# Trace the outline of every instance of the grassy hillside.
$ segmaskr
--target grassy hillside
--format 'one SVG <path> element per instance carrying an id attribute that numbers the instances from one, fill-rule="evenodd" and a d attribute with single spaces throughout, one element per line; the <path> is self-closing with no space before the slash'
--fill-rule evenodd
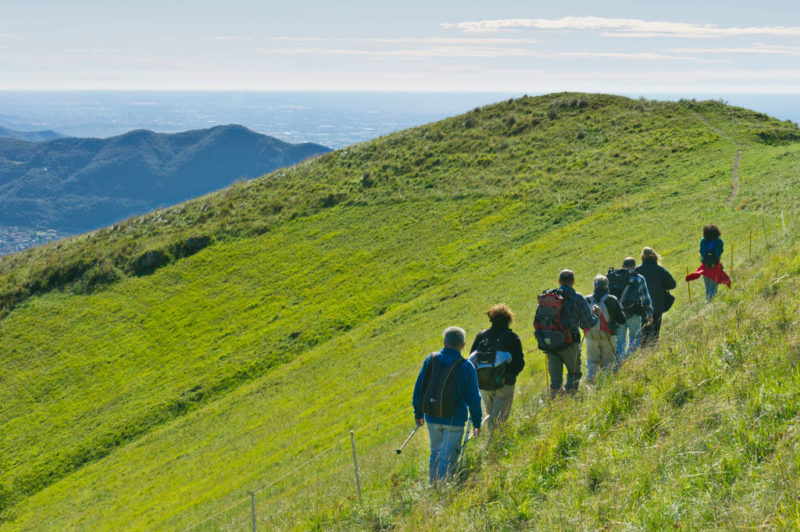
<path id="1" fill-rule="evenodd" d="M 720 515 L 690 512 L 702 494 L 721 508 L 736 508 L 754 496 L 772 497 L 765 484 L 773 454 L 756 460 L 745 439 L 751 431 L 731 390 L 741 390 L 746 405 L 761 382 L 772 386 L 783 353 L 792 353 L 794 262 L 779 266 L 778 257 L 793 257 L 792 236 L 776 238 L 776 232 L 795 234 L 794 210 L 800 177 L 798 127 L 716 102 L 658 103 L 598 95 L 561 94 L 510 101 L 343 150 L 191 202 L 87 235 L 0 259 L 0 405 L 0 529 L 183 529 L 207 519 L 200 529 L 247 527 L 246 492 L 257 489 L 257 511 L 262 526 L 340 528 L 529 527 L 544 521 L 571 527 L 667 525 L 667 510 L 694 527 L 714 525 Z M 552 285 L 561 267 L 574 269 L 579 290 L 588 291 L 592 275 L 651 244 L 676 276 L 695 264 L 700 227 L 710 219 L 720 224 L 728 247 L 734 246 L 736 288 L 712 305 L 690 304 L 681 285 L 675 310 L 666 316 L 664 344 L 575 401 L 545 403 L 542 356 L 535 350 L 530 325 L 536 293 Z M 431 498 L 425 489 L 425 440 L 419 434 L 401 458 L 392 453 L 411 427 L 410 390 L 423 356 L 439 347 L 442 328 L 459 323 L 472 335 L 485 325 L 482 310 L 500 300 L 515 308 L 529 364 L 519 382 L 514 423 L 485 450 L 483 441 L 470 450 L 464 484 Z M 720 428 L 720 444 L 737 465 L 726 479 L 737 488 L 722 493 L 719 475 L 694 476 L 684 498 L 673 490 L 714 462 L 693 445 L 712 444 L 708 432 Z M 366 505 L 354 504 L 348 430 L 357 429 Z M 746 332 L 768 322 L 756 310 L 773 304 L 781 300 L 784 334 L 761 339 Z M 750 504 L 751 514 L 730 514 L 730 523 L 781 524 L 771 506 Z M 789 406 L 762 431 L 767 439 L 788 433 Z M 744 323 L 747 350 L 722 326 L 735 318 Z M 727 350 L 739 358 L 735 368 L 715 378 Z M 785 395 L 758 404 L 791 405 L 794 396 Z M 186 244 L 191 237 L 212 244 L 199 251 Z M 752 230 L 753 261 L 744 254 Z M 775 284 L 772 272 L 786 270 L 787 276 Z M 714 423 L 699 422 L 718 408 Z M 739 188 L 733 198 L 735 159 Z M 797 500 L 784 500 L 789 516 Z M 439 510 L 456 504 L 458 515 Z M 769 352 L 771 366 L 757 364 Z"/>

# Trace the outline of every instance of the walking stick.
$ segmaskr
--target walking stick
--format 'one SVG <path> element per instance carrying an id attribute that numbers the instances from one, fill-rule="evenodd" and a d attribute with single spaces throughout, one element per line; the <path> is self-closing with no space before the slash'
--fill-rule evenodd
<path id="1" fill-rule="evenodd" d="M 420 427 L 422 425 L 416 425 L 416 426 L 400 447 L 396 450 L 397 455 L 401 454 L 402 450 L 409 441 L 417 431 Z"/>
<path id="2" fill-rule="evenodd" d="M 468 419 L 467 429 L 464 440 L 463 444 L 462 444 L 457 464 L 460 464 L 461 460 L 462 460 L 465 453 L 466 445 L 472 438 L 473 431 L 469 429 L 469 421 Z M 490 415 L 486 415 L 481 422 L 482 427 L 486 421 L 492 416 Z"/>

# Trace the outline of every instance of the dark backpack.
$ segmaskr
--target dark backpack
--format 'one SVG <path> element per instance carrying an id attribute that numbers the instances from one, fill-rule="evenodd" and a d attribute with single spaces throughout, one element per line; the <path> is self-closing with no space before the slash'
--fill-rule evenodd
<path id="1" fill-rule="evenodd" d="M 701 263 L 708 268 L 714 268 L 719 262 L 719 258 L 716 252 L 716 245 L 717 239 L 705 242 Z"/>
<path id="2" fill-rule="evenodd" d="M 435 352 L 431 357 L 425 374 L 423 378 L 422 388 L 424 392 L 422 408 L 423 412 L 429 416 L 441 418 L 450 418 L 454 416 L 462 398 L 457 396 L 457 377 L 459 368 L 465 360 L 461 357 L 453 363 L 448 365 L 441 361 L 441 356 Z"/>
<path id="3" fill-rule="evenodd" d="M 564 308 L 566 301 L 564 292 L 559 289 L 545 291 L 538 296 L 538 304 L 534 319 L 534 333 L 540 350 L 548 352 L 558 351 L 573 343 L 573 336 L 566 319 Z"/>
<path id="4" fill-rule="evenodd" d="M 478 379 L 479 389 L 484 390 L 495 390 L 501 388 L 505 383 L 505 377 L 507 364 L 505 363 L 495 366 L 498 347 L 506 334 L 500 334 L 497 338 L 493 338 L 485 332 L 475 351 L 475 362 Z"/>
<path id="5" fill-rule="evenodd" d="M 623 310 L 631 311 L 637 303 L 635 285 L 633 277 L 633 272 L 625 268 L 616 269 L 612 267 L 607 271 L 607 277 L 609 282 L 608 287 L 608 291 L 617 298 Z"/>

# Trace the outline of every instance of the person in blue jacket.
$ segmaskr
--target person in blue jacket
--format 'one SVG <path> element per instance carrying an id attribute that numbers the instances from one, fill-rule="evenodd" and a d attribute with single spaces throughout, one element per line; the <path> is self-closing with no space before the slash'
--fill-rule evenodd
<path id="1" fill-rule="evenodd" d="M 700 249 L 701 261 L 703 265 L 709 268 L 715 267 L 720 261 L 724 250 L 724 246 L 719 227 L 715 224 L 708 224 L 703 227 L 703 237 L 700 242 Z M 704 274 L 703 279 L 705 285 L 706 301 L 709 302 L 713 299 L 717 291 L 718 283 Z"/>
<path id="2" fill-rule="evenodd" d="M 436 485 L 451 476 L 458 458 L 468 413 L 472 421 L 474 435 L 479 434 L 482 417 L 481 397 L 478 386 L 477 373 L 473 365 L 469 363 L 461 356 L 461 351 L 464 347 L 466 335 L 464 330 L 458 327 L 450 327 L 444 330 L 444 346 L 441 351 L 433 353 L 426 358 L 418 375 L 413 394 L 412 404 L 417 425 L 427 424 L 429 432 L 431 449 L 429 463 L 431 484 Z M 425 401 L 431 402 L 441 398 L 445 407 L 443 411 L 449 413 L 449 417 L 439 417 L 429 413 L 432 407 L 424 405 Z"/>

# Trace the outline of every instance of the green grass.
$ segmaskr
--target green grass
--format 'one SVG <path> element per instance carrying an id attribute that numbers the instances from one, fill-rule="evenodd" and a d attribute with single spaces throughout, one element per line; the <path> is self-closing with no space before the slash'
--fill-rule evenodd
<path id="1" fill-rule="evenodd" d="M 795 400 L 790 357 L 795 355 L 797 267 L 792 237 L 776 238 L 784 223 L 796 235 L 794 212 L 800 174 L 795 126 L 713 102 L 656 103 L 605 96 L 562 94 L 506 102 L 346 149 L 194 201 L 85 236 L 0 260 L 0 306 L 7 310 L 0 326 L 0 494 L 4 529 L 184 529 L 239 502 L 200 529 L 244 528 L 249 517 L 246 493 L 282 479 L 256 495 L 262 526 L 313 528 L 519 528 L 557 526 L 561 528 L 707 526 L 790 522 L 798 504 L 785 494 L 783 511 L 769 505 L 783 485 L 775 471 L 791 472 L 796 455 L 789 447 Z M 677 308 L 666 316 L 664 343 L 574 401 L 544 402 L 543 362 L 530 337 L 535 298 L 565 266 L 577 272 L 579 290 L 588 291 L 592 276 L 650 244 L 677 277 L 695 266 L 700 227 L 710 219 L 721 225 L 727 248 L 735 249 L 735 289 L 707 308 L 698 303 L 703 285 L 695 283 L 692 305 L 679 285 Z M 482 310 L 501 300 L 516 310 L 529 365 L 520 379 L 512 423 L 489 449 L 481 442 L 469 451 L 462 483 L 432 496 L 425 487 L 426 435 L 418 434 L 400 458 L 392 451 L 410 431 L 410 390 L 423 356 L 439 347 L 442 328 L 457 323 L 473 334 L 486 325 Z M 357 506 L 350 464 L 349 429 L 356 430 L 366 503 Z M 147 250 L 162 250 L 169 262 L 149 275 L 130 267 Z M 735 150 L 742 149 L 740 191 L 732 207 L 727 206 Z M 179 244 L 194 235 L 210 236 L 214 244 L 188 257 Z M 785 327 L 780 336 L 751 333 L 772 317 Z M 758 385 L 775 386 L 776 375 L 785 380 L 783 395 L 758 395 Z M 750 430 L 753 420 L 782 404 L 781 415 L 759 418 L 759 430 Z M 333 450 L 295 472 L 293 468 L 336 444 Z M 754 260 L 745 255 L 751 231 L 754 238 Z M 758 308 L 781 309 L 763 320 Z M 731 137 L 720 137 L 697 113 Z M 741 333 L 729 335 L 735 317 Z"/>

